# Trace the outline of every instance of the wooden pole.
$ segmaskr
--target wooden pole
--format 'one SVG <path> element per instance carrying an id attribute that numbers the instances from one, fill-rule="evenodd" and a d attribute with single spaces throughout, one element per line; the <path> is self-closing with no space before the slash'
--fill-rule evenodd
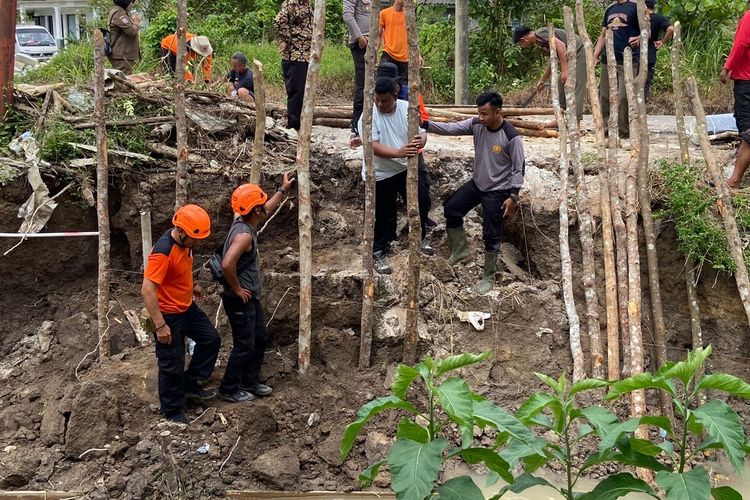
<path id="1" fill-rule="evenodd" d="M 608 176 L 604 127 L 595 73 L 596 62 L 593 53 L 593 45 L 587 31 L 582 0 L 576 0 L 576 18 L 579 35 L 583 42 L 587 68 L 587 85 L 594 124 L 598 160 L 602 166 L 599 173 L 600 200 L 605 280 L 605 294 L 607 325 L 607 373 L 609 381 L 619 379 L 620 366 L 619 361 L 619 325 L 616 266 L 615 261 L 614 239 Z M 608 77 L 604 74 L 602 78 Z"/>
<path id="2" fill-rule="evenodd" d="M 253 64 L 254 69 L 253 74 L 256 117 L 254 136 L 254 141 L 250 182 L 259 185 L 260 181 L 264 152 L 264 142 L 266 127 L 266 119 L 265 96 L 263 65 L 260 61 L 254 59 Z"/>
<path id="3" fill-rule="evenodd" d="M 687 95 L 691 101 L 696 121 L 698 134 L 701 147 L 708 171 L 714 181 L 717 193 L 717 203 L 727 236 L 727 241 L 736 269 L 734 274 L 737 287 L 749 324 L 750 322 L 750 280 L 743 254 L 743 246 L 736 220 L 730 191 L 726 184 L 709 141 L 706 126 L 705 112 L 697 90 L 697 86 L 694 77 L 689 77 L 686 82 L 687 90 Z"/>
<path id="4" fill-rule="evenodd" d="M 413 364 L 417 362 L 418 348 L 419 290 L 420 270 L 420 249 L 421 231 L 418 201 L 418 156 L 408 157 L 407 174 L 407 214 L 409 225 L 409 243 L 407 297 L 407 312 L 403 353 L 403 362 L 407 364 Z M 405 0 L 404 4 L 409 52 L 409 101 L 408 124 L 408 139 L 412 140 L 418 134 L 420 117 L 418 101 L 420 89 L 420 78 L 419 51 L 415 4 L 415 0 Z"/>
<path id="5" fill-rule="evenodd" d="M 325 0 L 315 0 L 314 8 L 313 33 L 310 58 L 307 75 L 299 135 L 296 160 L 298 177 L 300 264 L 299 344 L 298 367 L 300 373 L 305 375 L 310 363 L 311 333 L 312 275 L 312 227 L 313 221 L 310 196 L 310 145 L 316 92 L 317 92 L 324 38 L 326 4 Z"/>
<path id="6" fill-rule="evenodd" d="M 455 97 L 454 101 L 456 105 L 468 104 L 469 96 L 469 73 L 468 69 L 469 65 L 468 46 L 468 0 L 456 0 L 455 5 Z"/>
<path id="7" fill-rule="evenodd" d="M 619 169 L 617 156 L 618 152 L 618 81 L 612 31 L 608 30 L 606 36 L 606 44 L 607 64 L 610 99 L 610 105 L 608 153 L 608 173 L 611 213 L 615 238 L 617 287 L 619 323 L 622 340 L 621 344 L 623 355 L 622 374 L 626 376 L 629 371 L 630 353 L 629 339 L 626 337 L 629 331 L 628 312 L 628 272 L 627 249 L 627 232 L 623 216 L 619 184 Z M 620 379 L 618 375 L 612 380 Z"/>
<path id="8" fill-rule="evenodd" d="M 97 162 L 97 194 L 96 199 L 99 237 L 98 242 L 97 316 L 98 322 L 99 353 L 101 360 L 110 356 L 108 313 L 109 307 L 110 261 L 110 233 L 108 203 L 108 164 L 104 79 L 104 42 L 103 35 L 99 30 L 95 30 L 94 35 L 95 60 L 94 87 L 94 117 L 96 124 Z"/>
<path id="9" fill-rule="evenodd" d="M 176 66 L 174 79 L 176 137 L 177 161 L 175 179 L 176 183 L 175 200 L 175 210 L 187 203 L 188 174 L 187 170 L 188 164 L 187 124 L 185 104 L 185 88 L 187 17 L 187 0 L 177 0 L 177 43 Z"/>
<path id="10" fill-rule="evenodd" d="M 371 7 L 371 13 L 370 36 L 366 53 L 365 85 L 364 92 L 364 106 L 362 116 L 362 139 L 364 151 L 365 175 L 365 197 L 362 252 L 363 275 L 361 329 L 361 337 L 359 357 L 359 368 L 370 368 L 373 327 L 374 322 L 373 317 L 375 294 L 375 278 L 373 264 L 373 252 L 375 205 L 375 186 L 374 155 L 372 143 L 372 120 L 374 100 L 374 92 L 377 51 L 380 43 L 379 36 L 379 15 L 381 8 L 381 0 L 372 0 Z"/>
<path id="11" fill-rule="evenodd" d="M 15 45 L 17 4 L 16 0 L 5 0 L 0 2 L 0 124 L 5 120 L 7 108 L 13 104 L 13 88 L 15 65 Z"/>
<path id="12" fill-rule="evenodd" d="M 141 231 L 142 241 L 142 249 L 143 267 L 144 273 L 146 270 L 149 256 L 152 246 L 151 214 L 150 208 L 143 208 L 140 212 Z"/>
<path id="13" fill-rule="evenodd" d="M 559 207 L 559 240 L 561 259 L 561 271 L 564 303 L 569 324 L 570 347 L 573 360 L 573 379 L 577 381 L 586 377 L 584 358 L 580 338 L 580 321 L 575 305 L 573 287 L 572 264 L 569 245 L 568 187 L 569 177 L 568 142 L 566 118 L 561 109 L 558 85 L 558 60 L 555 44 L 550 44 L 551 84 L 552 103 L 556 113 L 560 135 L 560 184 Z M 549 32 L 554 33 L 554 26 L 550 23 Z M 575 110 L 574 105 L 569 102 L 568 108 Z"/>

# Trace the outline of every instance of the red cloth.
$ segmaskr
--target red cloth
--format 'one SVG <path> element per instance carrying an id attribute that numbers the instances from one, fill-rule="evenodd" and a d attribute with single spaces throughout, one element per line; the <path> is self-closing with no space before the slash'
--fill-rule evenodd
<path id="1" fill-rule="evenodd" d="M 740 21 L 736 32 L 732 49 L 728 58 L 724 66 L 725 70 L 731 71 L 731 78 L 734 80 L 750 80 L 750 10 L 743 15 Z"/>

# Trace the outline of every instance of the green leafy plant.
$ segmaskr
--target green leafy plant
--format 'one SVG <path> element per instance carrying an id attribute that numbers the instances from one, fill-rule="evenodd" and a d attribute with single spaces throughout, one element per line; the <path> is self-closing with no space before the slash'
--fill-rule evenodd
<path id="1" fill-rule="evenodd" d="M 750 399 L 750 385 L 738 378 L 724 373 L 703 374 L 705 362 L 713 350 L 710 346 L 689 353 L 685 361 L 665 364 L 656 374 L 644 373 L 612 384 L 606 398 L 612 400 L 636 390 L 652 388 L 664 391 L 671 396 L 676 416 L 683 424 L 681 429 L 674 429 L 666 422 L 657 425 L 666 432 L 667 440 L 657 446 L 667 456 L 667 460 L 659 460 L 660 468 L 646 467 L 656 471 L 656 483 L 665 491 L 667 500 L 685 500 L 714 498 L 715 500 L 742 499 L 741 495 L 731 487 L 712 488 L 708 473 L 702 465 L 686 470 L 691 458 L 707 450 L 723 450 L 737 473 L 743 472 L 747 439 L 739 415 L 724 401 L 715 399 L 699 404 L 709 391 L 718 391 L 737 398 Z M 632 431 L 642 423 L 653 423 L 653 417 L 627 420 L 609 432 Z M 658 460 L 662 454 L 653 456 Z"/>
<path id="2" fill-rule="evenodd" d="M 384 464 L 388 463 L 392 479 L 391 486 L 399 500 L 421 500 L 436 494 L 441 498 L 453 498 L 467 500 L 483 500 L 483 494 L 469 477 L 463 476 L 447 481 L 439 486 L 435 486 L 443 462 L 456 456 L 471 464 L 482 463 L 499 476 L 509 482 L 513 482 L 508 463 L 494 450 L 473 446 L 473 426 L 494 428 L 503 435 L 511 436 L 520 443 L 537 453 L 543 453 L 542 442 L 516 418 L 490 401 L 471 391 L 467 383 L 459 377 L 448 375 L 460 368 L 486 360 L 491 354 L 486 352 L 479 355 L 463 354 L 436 361 L 429 357 L 414 366 L 399 365 L 391 389 L 392 394 L 369 402 L 358 411 L 356 420 L 347 427 L 341 445 L 341 461 L 346 460 L 360 431 L 372 417 L 386 410 L 399 410 L 408 414 L 399 421 L 394 442 L 386 459 L 370 465 L 359 477 L 366 485 L 372 482 Z M 461 446 L 450 446 L 448 428 L 455 423 L 461 431 Z M 417 380 L 422 380 L 423 397 L 416 401 L 406 399 L 407 394 L 414 396 L 417 389 L 410 389 Z"/>

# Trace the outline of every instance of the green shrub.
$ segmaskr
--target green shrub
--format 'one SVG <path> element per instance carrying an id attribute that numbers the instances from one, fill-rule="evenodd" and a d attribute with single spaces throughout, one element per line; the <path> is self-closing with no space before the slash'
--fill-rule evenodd
<path id="1" fill-rule="evenodd" d="M 671 17 L 673 21 L 679 20 L 684 27 L 686 34 L 701 32 L 708 33 L 715 31 L 721 25 L 734 27 L 747 6 L 747 2 L 742 0 L 663 0 L 659 3 L 663 8 L 664 14 Z"/>
<path id="2" fill-rule="evenodd" d="M 142 57 L 159 57 L 160 51 L 161 40 L 165 37 L 176 32 L 177 14 L 175 9 L 167 9 L 162 11 L 155 17 L 150 20 L 149 25 L 141 34 L 141 51 Z"/>
<path id="3" fill-rule="evenodd" d="M 81 40 L 70 44 L 56 56 L 47 63 L 31 70 L 15 80 L 22 83 L 46 83 L 51 84 L 61 82 L 69 84 L 77 84 L 90 83 L 93 78 L 93 47 L 90 41 Z"/>

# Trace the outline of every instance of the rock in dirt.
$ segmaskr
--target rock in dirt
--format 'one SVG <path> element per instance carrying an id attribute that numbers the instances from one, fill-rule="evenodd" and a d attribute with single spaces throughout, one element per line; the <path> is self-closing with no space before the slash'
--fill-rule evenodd
<path id="1" fill-rule="evenodd" d="M 242 415 L 240 419 L 240 426 L 239 430 L 240 434 L 246 442 L 268 442 L 268 440 L 274 438 L 278 430 L 278 425 L 272 410 L 268 406 L 258 403 L 249 405 L 241 409 Z"/>
<path id="2" fill-rule="evenodd" d="M 393 343 L 404 336 L 404 331 L 406 323 L 406 309 L 401 307 L 393 307 L 383 312 L 382 316 L 376 318 L 375 333 L 376 340 L 389 342 Z M 426 340 L 430 338 L 425 323 L 420 321 L 418 325 L 418 333 L 420 340 Z"/>
<path id="3" fill-rule="evenodd" d="M 51 321 L 44 321 L 37 331 L 37 340 L 39 348 L 42 353 L 46 353 L 49 349 L 53 340 L 55 327 L 55 323 Z"/>
<path id="4" fill-rule="evenodd" d="M 137 471 L 129 476 L 126 485 L 125 490 L 127 498 L 140 499 L 144 496 L 146 489 L 147 484 L 144 476 Z"/>
<path id="5" fill-rule="evenodd" d="M 94 338 L 91 331 L 91 319 L 85 313 L 81 312 L 74 315 L 61 321 L 57 331 L 57 336 L 58 340 L 63 347 L 83 348 L 89 345 L 82 341 L 88 337 Z"/>
<path id="6" fill-rule="evenodd" d="M 374 431 L 367 434 L 365 442 L 365 454 L 368 460 L 368 463 L 372 463 L 384 459 L 389 452 L 392 442 L 391 438 L 380 432 Z"/>
<path id="7" fill-rule="evenodd" d="M 26 486 L 33 478 L 40 463 L 40 459 L 27 453 L 16 453 L 9 459 L 5 459 L 1 462 L 3 465 L 0 469 L 0 489 L 20 489 Z"/>
<path id="8" fill-rule="evenodd" d="M 283 446 L 265 453 L 256 459 L 251 465 L 250 470 L 260 481 L 274 488 L 285 489 L 292 487 L 295 483 L 300 473 L 300 464 L 296 453 L 288 446 Z"/>
<path id="9" fill-rule="evenodd" d="M 333 430 L 325 441 L 319 445 L 316 451 L 319 457 L 323 459 L 330 466 L 341 466 L 340 457 L 340 445 L 344 432 L 343 428 L 337 428 Z"/>
<path id="10" fill-rule="evenodd" d="M 45 445 L 50 446 L 56 444 L 62 444 L 64 439 L 65 427 L 65 417 L 58 402 L 54 402 L 47 405 L 42 418 L 40 430 L 40 436 Z"/>
<path id="11" fill-rule="evenodd" d="M 119 413 L 119 403 L 118 398 L 100 384 L 86 381 L 81 387 L 71 406 L 71 413 L 65 438 L 65 450 L 67 455 L 78 456 L 85 451 L 92 448 L 102 448 L 111 441 L 120 430 Z"/>

